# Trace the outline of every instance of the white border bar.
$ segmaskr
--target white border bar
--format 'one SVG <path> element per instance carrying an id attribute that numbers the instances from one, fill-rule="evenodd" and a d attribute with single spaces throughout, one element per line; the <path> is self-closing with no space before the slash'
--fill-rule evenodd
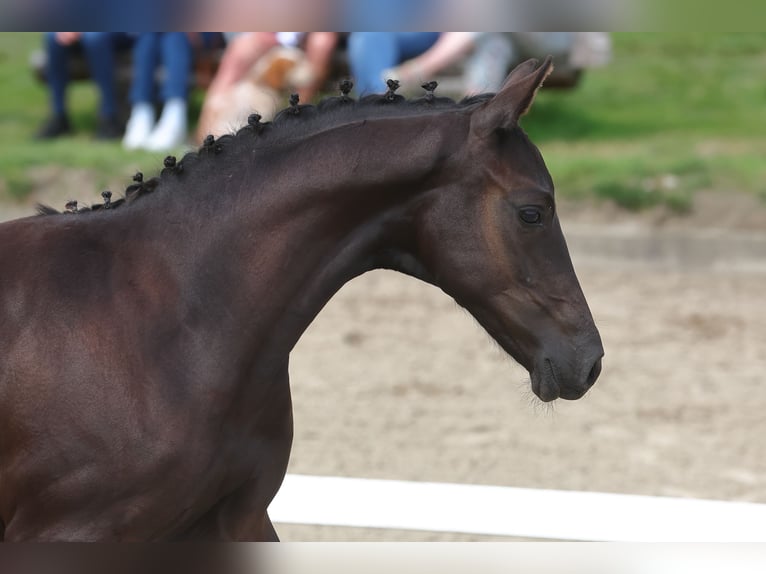
<path id="1" fill-rule="evenodd" d="M 314 476 L 289 474 L 268 512 L 273 522 L 286 523 L 447 532 L 563 540 L 637 542 L 766 542 L 766 504 L 659 497 L 636 495 L 530 489 L 509 487 Z"/>

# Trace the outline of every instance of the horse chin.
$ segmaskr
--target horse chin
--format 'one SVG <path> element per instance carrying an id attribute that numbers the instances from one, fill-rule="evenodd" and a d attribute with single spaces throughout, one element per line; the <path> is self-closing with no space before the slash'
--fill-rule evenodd
<path id="1" fill-rule="evenodd" d="M 531 388 L 535 395 L 543 402 L 550 402 L 556 400 L 560 395 L 560 388 L 552 372 L 543 372 L 545 369 L 536 368 L 531 374 Z"/>

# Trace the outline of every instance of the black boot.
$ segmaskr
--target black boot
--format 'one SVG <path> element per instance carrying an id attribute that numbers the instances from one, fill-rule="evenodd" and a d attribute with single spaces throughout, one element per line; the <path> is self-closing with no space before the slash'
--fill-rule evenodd
<path id="1" fill-rule="evenodd" d="M 37 139 L 52 139 L 72 132 L 69 120 L 66 115 L 54 115 L 45 122 L 37 132 L 34 137 Z"/>
<path id="2" fill-rule="evenodd" d="M 95 138 L 101 140 L 107 140 L 118 139 L 122 137 L 124 129 L 122 124 L 114 117 L 99 117 L 95 134 Z"/>

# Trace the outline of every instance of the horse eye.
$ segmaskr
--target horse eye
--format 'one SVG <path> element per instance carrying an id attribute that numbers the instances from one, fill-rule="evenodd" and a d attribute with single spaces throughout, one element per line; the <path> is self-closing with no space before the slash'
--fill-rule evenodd
<path id="1" fill-rule="evenodd" d="M 525 207 L 520 209 L 519 214 L 520 219 L 525 223 L 530 224 L 537 224 L 541 223 L 542 219 L 542 215 L 539 209 L 534 207 Z"/>

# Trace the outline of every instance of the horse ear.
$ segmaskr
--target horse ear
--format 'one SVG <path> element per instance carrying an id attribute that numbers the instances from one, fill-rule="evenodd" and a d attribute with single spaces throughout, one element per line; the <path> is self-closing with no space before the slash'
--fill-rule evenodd
<path id="1" fill-rule="evenodd" d="M 520 117 L 524 115 L 530 108 L 538 90 L 553 69 L 552 57 L 548 55 L 540 66 L 536 59 L 528 60 L 518 65 L 508 76 L 499 92 L 489 101 L 473 113 L 471 124 L 472 130 L 482 136 L 503 128 L 510 128 L 516 125 Z"/>

